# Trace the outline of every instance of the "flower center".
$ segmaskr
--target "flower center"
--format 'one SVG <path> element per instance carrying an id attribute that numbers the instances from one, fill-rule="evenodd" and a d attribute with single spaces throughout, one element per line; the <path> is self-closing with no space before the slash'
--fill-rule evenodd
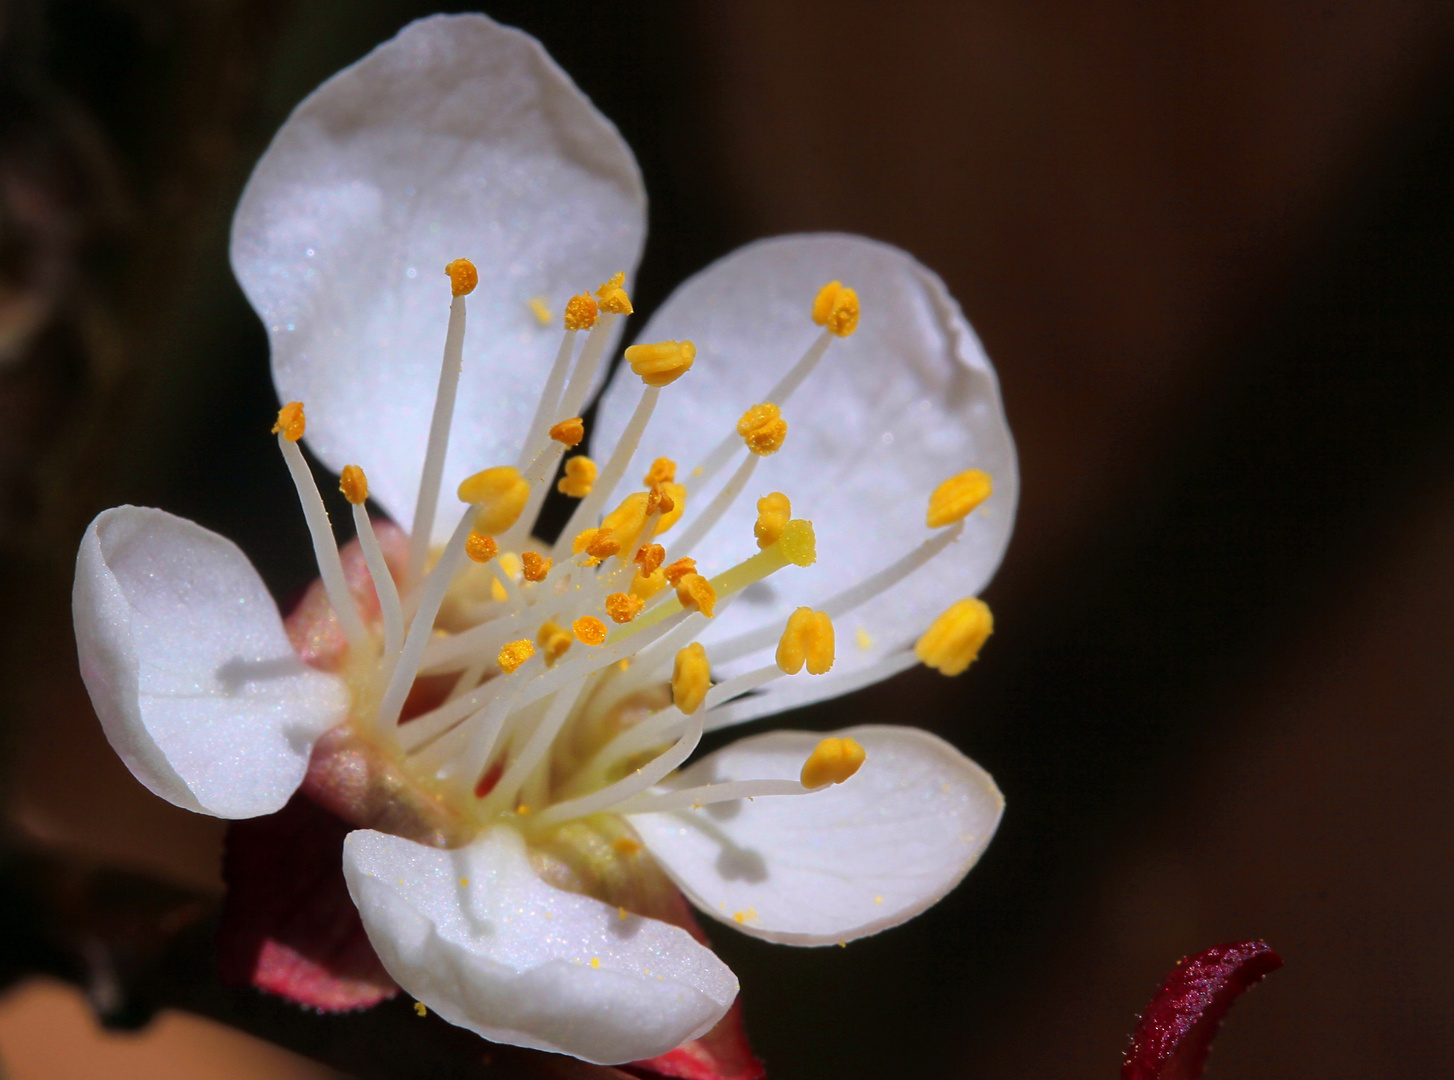
<path id="1" fill-rule="evenodd" d="M 817 557 L 813 525 L 792 515 L 790 495 L 777 491 L 757 499 L 757 521 L 735 566 L 699 567 L 691 553 L 746 491 L 760 459 L 791 445 L 788 403 L 837 338 L 853 333 L 860 315 L 857 294 L 835 281 L 818 291 L 811 312 L 823 332 L 759 402 L 745 402 L 740 422 L 705 446 L 700 462 L 682 474 L 669 458 L 632 465 L 660 396 L 691 371 L 697 350 L 690 340 L 632 345 L 623 358 L 643 384 L 638 403 L 615 447 L 599 462 L 578 453 L 565 461 L 557 491 L 578 501 L 558 541 L 547 546 L 531 533 L 563 455 L 584 441 L 583 408 L 617 319 L 632 312 L 622 274 L 565 305 L 563 340 L 515 463 L 487 467 L 459 484 L 460 512 L 447 543 L 431 552 L 429 541 L 437 514 L 464 342 L 466 298 L 479 280 L 472 264 L 460 258 L 447 267 L 453 294 L 434 412 L 404 569 L 396 580 L 365 507 L 369 482 L 362 466 L 345 466 L 340 481 L 378 599 L 378 613 L 366 616 L 354 602 L 321 498 L 297 444 L 307 427 L 302 403 L 285 404 L 274 430 L 304 506 L 325 591 L 348 644 L 344 671 L 352 693 L 350 733 L 381 754 L 421 801 L 442 806 L 469 831 L 505 818 L 528 832 L 555 830 L 590 815 L 672 809 L 746 797 L 805 794 L 849 778 L 864 764 L 864 750 L 850 739 L 825 739 L 805 763 L 800 780 L 739 780 L 690 789 L 657 788 L 695 749 L 704 732 L 735 722 L 734 701 L 777 678 L 829 672 L 834 660 L 834 621 L 892 587 L 960 537 L 964 518 L 990 495 L 989 476 L 972 469 L 947 480 L 930 496 L 927 523 L 939 532 L 892 564 L 812 608 L 799 608 L 787 621 L 705 647 L 696 639 L 746 588 L 777 572 L 811 565 Z M 919 644 L 919 658 L 945 671 L 966 667 L 988 633 L 988 611 L 980 606 L 948 611 Z M 769 647 L 777 640 L 776 662 L 713 684 L 711 668 Z M 629 475 L 641 475 L 641 486 L 607 507 Z M 741 461 L 713 491 L 717 479 L 739 455 Z"/>

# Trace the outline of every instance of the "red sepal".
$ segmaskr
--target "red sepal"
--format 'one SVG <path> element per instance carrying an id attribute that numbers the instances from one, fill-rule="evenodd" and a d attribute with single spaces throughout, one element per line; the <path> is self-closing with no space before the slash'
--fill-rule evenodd
<path id="1" fill-rule="evenodd" d="M 1211 1044 L 1229 1007 L 1244 992 L 1284 963 L 1264 941 L 1224 943 L 1180 960 L 1152 999 L 1136 1027 L 1123 1063 L 1122 1080 L 1198 1080 L 1201 1076 Z"/>
<path id="2" fill-rule="evenodd" d="M 224 984 L 252 986 L 324 1012 L 341 1012 L 370 1007 L 400 992 L 373 951 L 348 892 L 342 870 L 342 843 L 351 826 L 302 795 L 295 795 L 284 809 L 273 815 L 231 823 L 227 835 L 222 872 L 228 888 L 219 927 L 219 974 Z"/>
<path id="3" fill-rule="evenodd" d="M 719 1023 L 703 1036 L 656 1058 L 620 1066 L 623 1071 L 646 1080 L 761 1080 L 765 1075 L 765 1066 L 753 1054 L 745 1032 L 739 1000 L 734 1003 Z"/>

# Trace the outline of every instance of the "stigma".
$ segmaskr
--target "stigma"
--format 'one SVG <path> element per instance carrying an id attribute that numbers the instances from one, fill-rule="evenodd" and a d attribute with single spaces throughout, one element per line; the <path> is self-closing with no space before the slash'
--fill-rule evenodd
<path id="1" fill-rule="evenodd" d="M 734 707 L 775 679 L 821 679 L 835 667 L 836 621 L 919 570 L 960 535 L 966 517 L 992 494 L 990 477 L 972 465 L 926 492 L 925 541 L 844 591 L 797 609 L 746 652 L 734 638 L 715 646 L 709 632 L 743 592 L 780 573 L 794 574 L 818 561 L 814 523 L 793 516 L 795 492 L 754 490 L 753 471 L 764 456 L 793 453 L 791 398 L 840 339 L 853 335 L 863 314 L 856 291 L 834 280 L 804 300 L 804 323 L 822 331 L 774 387 L 748 387 L 739 421 L 727 431 L 705 431 L 699 462 L 644 456 L 640 443 L 660 398 L 691 393 L 697 346 L 688 339 L 635 344 L 624 351 L 622 375 L 640 380 L 637 408 L 615 446 L 593 445 L 585 407 L 616 322 L 634 312 L 623 273 L 571 297 L 517 298 L 543 320 L 560 310 L 561 345 L 519 452 L 512 461 L 483 462 L 447 496 L 442 480 L 463 353 L 466 303 L 479 286 L 479 271 L 467 258 L 447 264 L 450 314 L 405 569 L 390 569 L 368 513 L 367 462 L 347 465 L 339 479 L 379 603 L 376 611 L 358 608 L 345 580 L 332 527 L 298 443 L 307 430 L 303 403 L 284 404 L 273 429 L 300 495 L 328 598 L 347 642 L 346 674 L 352 697 L 350 732 L 387 760 L 401 790 L 435 814 L 442 806 L 465 834 L 505 821 L 532 837 L 590 815 L 694 807 L 749 797 L 812 795 L 874 767 L 853 739 L 824 738 L 805 762 L 798 780 L 741 780 L 689 789 L 670 788 L 670 775 L 690 757 L 704 733 L 733 722 Z M 987 607 L 969 597 L 928 626 L 916 649 L 923 662 L 950 675 L 969 666 L 992 629 Z M 736 538 L 741 557 L 708 566 L 701 544 L 741 498 L 758 511 L 751 530 Z M 568 504 L 569 520 L 553 542 L 534 531 L 548 496 Z M 742 655 L 773 649 L 772 663 L 723 676 L 721 667 Z M 430 545 L 440 516 L 451 524 L 444 545 Z"/>

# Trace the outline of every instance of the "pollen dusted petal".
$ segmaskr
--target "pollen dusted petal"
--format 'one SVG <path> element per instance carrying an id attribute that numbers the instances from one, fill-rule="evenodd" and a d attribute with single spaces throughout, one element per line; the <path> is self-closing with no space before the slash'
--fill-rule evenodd
<path id="1" fill-rule="evenodd" d="M 861 745 L 869 762 L 847 781 L 803 795 L 745 800 L 694 810 L 632 815 L 628 818 L 651 853 L 700 910 L 750 935 L 788 944 L 835 945 L 897 925 L 932 905 L 958 883 L 984 851 L 1000 820 L 1004 803 L 990 776 L 940 738 L 916 729 L 874 725 L 838 731 L 835 736 Z M 711 782 L 766 779 L 795 780 L 823 737 L 809 732 L 772 732 L 744 739 L 702 759 L 671 780 L 670 787 L 687 788 Z M 755 917 L 739 925 L 730 913 L 755 909 Z"/>
<path id="2" fill-rule="evenodd" d="M 615 905 L 553 888 L 537 876 L 518 831 L 500 825 L 465 848 L 446 851 L 368 830 L 352 833 L 345 844 L 344 873 L 370 939 L 386 969 L 407 992 L 448 1021 L 494 1041 L 569 1054 L 596 1063 L 611 1064 L 657 1056 L 707 1032 L 729 1008 L 739 988 L 728 968 L 686 931 L 657 920 L 630 915 L 623 922 Z"/>
<path id="3" fill-rule="evenodd" d="M 89 526 L 78 553 L 73 608 L 81 673 L 109 742 L 138 779 L 161 798 L 187 809 L 220 817 L 247 819 L 282 808 L 303 779 L 315 738 L 345 718 L 349 696 L 341 679 L 307 667 L 294 654 L 273 600 L 251 564 L 233 543 L 186 520 L 158 510 L 125 506 L 103 512 Z"/>
<path id="4" fill-rule="evenodd" d="M 826 234 L 784 237 L 755 243 L 723 258 L 676 289 L 639 333 L 644 341 L 689 338 L 698 346 L 689 392 L 680 392 L 642 434 L 643 447 L 679 462 L 684 480 L 717 442 L 732 433 L 745 408 L 771 397 L 774 387 L 823 333 L 805 315 L 819 285 L 833 279 L 856 288 L 865 314 L 851 338 L 832 337 L 822 361 L 789 400 L 777 402 L 793 429 L 782 451 L 758 462 L 752 496 L 775 490 L 791 494 L 794 512 L 817 526 L 819 557 L 810 572 L 775 574 L 771 589 L 744 592 L 701 635 L 724 679 L 770 665 L 781 628 L 797 606 L 823 607 L 824 601 L 894 564 L 926 540 L 923 503 L 940 481 L 973 465 L 994 478 L 994 493 L 962 523 L 963 534 L 916 572 L 851 612 L 852 623 L 872 630 L 872 647 L 841 650 L 830 674 L 814 679 L 779 679 L 732 707 L 735 718 L 750 719 L 836 696 L 913 665 L 913 644 L 948 599 L 980 593 L 999 564 L 1014 522 L 1019 483 L 1015 455 L 993 370 L 973 330 L 937 276 L 899 249 L 860 238 Z M 757 518 L 754 498 L 739 498 L 710 533 L 687 552 L 705 566 L 732 566 L 741 559 Z M 593 438 L 609 446 L 625 426 L 640 393 L 633 379 L 610 385 L 600 402 Z M 754 650 L 719 659 L 713 645 L 754 632 Z"/>
<path id="5" fill-rule="evenodd" d="M 332 471 L 351 461 L 366 463 L 378 502 L 407 529 L 414 509 L 445 327 L 438 268 L 465 252 L 483 270 L 490 293 L 509 302 L 475 304 L 470 312 L 456 415 L 470 418 L 452 432 L 442 480 L 448 491 L 481 462 L 513 460 L 524 441 L 531 414 L 518 403 L 536 401 L 560 344 L 559 328 L 542 329 L 524 298 L 570 296 L 586 276 L 599 277 L 634 267 L 645 235 L 645 200 L 638 168 L 615 127 L 593 107 L 534 39 L 475 14 L 421 19 L 310 94 L 283 125 L 249 180 L 232 225 L 232 264 L 269 337 L 277 387 L 310 405 L 309 446 Z M 432 542 L 444 542 L 451 523 L 437 517 Z"/>

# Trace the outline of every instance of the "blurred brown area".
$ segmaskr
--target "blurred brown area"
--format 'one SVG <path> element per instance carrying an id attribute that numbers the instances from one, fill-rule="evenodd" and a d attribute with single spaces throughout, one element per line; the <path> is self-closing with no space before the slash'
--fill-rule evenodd
<path id="1" fill-rule="evenodd" d="M 1140 3 L 747 0 L 731 5 L 642 3 L 604 17 L 596 5 L 508 0 L 488 11 L 537 35 L 632 142 L 648 179 L 653 231 L 638 291 L 643 315 L 680 279 L 741 242 L 782 231 L 858 231 L 905 247 L 946 279 L 995 358 L 1022 458 L 1020 529 L 989 596 L 1000 628 L 977 668 L 954 682 L 924 672 L 793 718 L 804 726 L 892 718 L 934 727 L 992 769 L 1010 801 L 1003 830 L 966 885 L 918 921 L 846 950 L 791 951 L 720 934 L 719 947 L 742 979 L 750 1029 L 774 1077 L 956 1075 L 1020 1077 L 1110 1076 L 1136 1012 L 1176 957 L 1229 937 L 1266 936 L 1288 965 L 1235 1009 L 1210 1075 L 1390 1078 L 1450 1071 L 1454 943 L 1439 917 L 1454 900 L 1449 870 L 1454 562 L 1454 4 L 1426 2 Z M 430 7 L 414 1 L 11 0 L 0 21 L 0 588 L 7 602 L 0 670 L 9 821 L 24 841 L 130 868 L 207 895 L 216 889 L 216 823 L 172 810 L 139 789 L 102 742 L 75 672 L 68 613 L 69 563 L 86 520 L 116 501 L 160 504 L 237 538 L 282 597 L 309 576 L 306 538 L 269 440 L 265 341 L 225 268 L 226 221 L 250 164 L 291 105 L 318 81 Z M 361 1021 L 246 1013 L 188 985 L 192 1007 L 358 1071 L 337 1049 Z M 0 1054 L 24 1077 L 15 1023 L 26 997 L 0 1007 Z M 144 1037 L 175 1038 L 189 1077 L 249 1074 L 204 1071 L 173 1020 Z M 118 1065 L 98 1038 L 95 1075 L 126 1075 Z"/>

